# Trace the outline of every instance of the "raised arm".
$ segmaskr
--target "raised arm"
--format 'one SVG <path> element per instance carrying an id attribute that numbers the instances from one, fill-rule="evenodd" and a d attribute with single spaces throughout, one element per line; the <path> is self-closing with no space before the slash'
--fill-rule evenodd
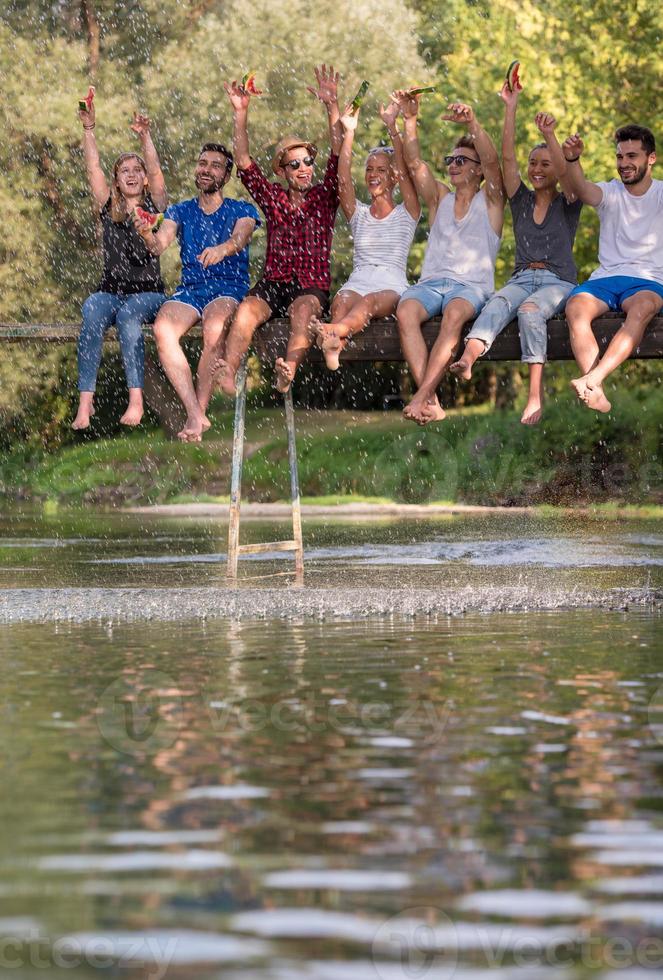
<path id="1" fill-rule="evenodd" d="M 502 216 L 505 204 L 504 184 L 497 151 L 491 139 L 479 123 L 471 106 L 461 103 L 453 103 L 448 106 L 448 112 L 441 118 L 467 126 L 468 134 L 473 140 L 481 165 L 485 180 L 485 193 L 489 209 L 502 210 Z"/>
<path id="2" fill-rule="evenodd" d="M 314 68 L 317 87 L 307 86 L 308 91 L 324 104 L 327 112 L 331 152 L 338 155 L 342 146 L 345 131 L 340 121 L 340 115 L 337 92 L 340 76 L 331 64 L 328 68 L 323 64 Z"/>
<path id="3" fill-rule="evenodd" d="M 230 84 L 224 82 L 224 88 L 227 94 L 233 110 L 233 152 L 237 169 L 244 170 L 251 166 L 251 159 L 249 151 L 249 144 L 247 124 L 250 96 L 241 85 L 234 81 Z"/>
<path id="4" fill-rule="evenodd" d="M 600 204 L 603 198 L 603 191 L 598 185 L 590 181 L 585 177 L 580 162 L 580 158 L 584 150 L 584 142 L 577 133 L 567 138 L 562 145 L 562 150 L 567 164 L 566 180 L 571 190 L 583 203 L 596 207 Z"/>
<path id="5" fill-rule="evenodd" d="M 83 150 L 88 182 L 94 201 L 99 211 L 108 199 L 110 192 L 109 186 L 101 166 L 94 130 L 96 121 L 94 103 L 88 111 L 79 111 L 79 116 L 83 129 Z"/>
<path id="6" fill-rule="evenodd" d="M 340 118 L 340 123 L 344 131 L 343 141 L 341 145 L 338 163 L 338 188 L 339 202 L 346 218 L 349 222 L 356 209 L 356 199 L 351 170 L 352 150 L 356 130 L 358 124 L 359 110 L 353 113 L 349 103 L 345 108 L 344 113 Z"/>
<path id="7" fill-rule="evenodd" d="M 557 124 L 556 120 L 552 114 L 544 112 L 538 112 L 535 117 L 535 123 L 544 139 L 550 155 L 553 173 L 559 182 L 565 197 L 571 203 L 577 199 L 577 195 L 568 177 L 568 166 L 562 149 L 554 131 Z"/>
<path id="8" fill-rule="evenodd" d="M 502 137 L 502 168 L 504 184 L 508 197 L 512 198 L 516 193 L 521 183 L 521 177 L 516 157 L 515 137 L 517 108 L 520 91 L 521 90 L 517 85 L 512 91 L 506 81 L 499 95 L 505 103 L 505 110 Z"/>
<path id="9" fill-rule="evenodd" d="M 447 187 L 435 178 L 428 165 L 421 159 L 420 148 L 417 133 L 417 123 L 419 100 L 418 96 L 411 96 L 406 90 L 396 90 L 392 95 L 392 100 L 398 105 L 404 120 L 403 154 L 406 165 L 419 197 L 429 209 L 429 224 L 433 223 L 439 202 L 449 191 Z"/>
<path id="10" fill-rule="evenodd" d="M 146 166 L 150 193 L 156 206 L 160 211 L 164 211 L 167 205 L 168 199 L 165 181 L 156 149 L 153 142 L 150 130 L 150 121 L 149 117 L 135 112 L 130 128 L 140 137 L 142 154 Z"/>
<path id="11" fill-rule="evenodd" d="M 248 217 L 238 218 L 229 239 L 217 246 L 205 248 L 197 257 L 204 268 L 217 263 L 230 256 L 238 254 L 248 245 L 254 230 L 256 223 L 255 219 Z"/>
<path id="12" fill-rule="evenodd" d="M 153 232 L 152 227 L 141 220 L 134 211 L 132 218 L 134 226 L 141 236 L 148 251 L 153 255 L 158 256 L 162 254 L 165 250 L 175 239 L 178 225 L 175 221 L 168 219 L 164 219 L 160 228 L 157 232 Z"/>
<path id="13" fill-rule="evenodd" d="M 396 124 L 396 120 L 400 112 L 398 104 L 392 100 L 386 109 L 383 104 L 380 105 L 379 114 L 389 133 L 394 151 L 394 163 L 398 176 L 399 186 L 405 207 L 409 214 L 416 220 L 420 218 L 421 210 L 416 189 L 405 162 L 402 139 Z"/>

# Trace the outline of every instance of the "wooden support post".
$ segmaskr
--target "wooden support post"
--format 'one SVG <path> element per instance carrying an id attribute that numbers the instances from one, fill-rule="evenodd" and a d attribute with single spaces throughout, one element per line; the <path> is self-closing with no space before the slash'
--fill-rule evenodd
<path id="1" fill-rule="evenodd" d="M 236 385 L 235 411 L 233 433 L 230 503 L 228 539 L 227 576 L 236 580 L 237 574 L 239 550 L 239 536 L 242 470 L 243 463 L 246 395 L 246 362 L 244 359 L 237 374 Z"/>

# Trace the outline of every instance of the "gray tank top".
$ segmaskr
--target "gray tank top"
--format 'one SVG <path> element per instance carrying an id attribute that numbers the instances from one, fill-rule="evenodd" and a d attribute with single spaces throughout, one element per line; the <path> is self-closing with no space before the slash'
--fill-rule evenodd
<path id="1" fill-rule="evenodd" d="M 481 188 L 472 200 L 467 213 L 460 221 L 454 217 L 455 193 L 448 193 L 440 204 L 430 233 L 422 270 L 420 281 L 447 278 L 472 286 L 487 295 L 494 291 L 494 269 L 500 238 L 491 226 L 484 192 Z"/>

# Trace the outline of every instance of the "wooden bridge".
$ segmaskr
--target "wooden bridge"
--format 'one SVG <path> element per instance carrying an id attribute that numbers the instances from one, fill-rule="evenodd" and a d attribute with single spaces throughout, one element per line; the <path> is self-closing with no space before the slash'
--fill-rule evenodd
<path id="1" fill-rule="evenodd" d="M 233 443 L 227 574 L 232 581 L 236 581 L 239 555 L 275 551 L 285 551 L 294 553 L 296 582 L 303 583 L 303 549 L 292 392 L 284 396 L 288 439 L 292 505 L 293 536 L 290 540 L 241 545 L 239 539 L 242 465 L 244 444 L 244 425 L 246 398 L 246 371 L 243 365 L 238 378 Z M 341 362 L 403 362 L 396 321 L 392 318 L 375 322 L 351 341 L 341 355 Z M 184 423 L 183 409 L 161 370 L 154 352 L 148 348 L 146 353 L 144 394 L 147 402 L 157 414 L 167 432 L 174 434 Z M 0 341 L 20 344 L 71 343 L 78 339 L 80 325 L 75 323 L 48 324 L 0 324 Z M 258 329 L 254 338 L 254 350 L 262 363 L 271 363 L 285 352 L 289 327 L 287 320 L 275 319 Z M 552 361 L 573 359 L 566 319 L 562 316 L 548 320 L 548 359 Z M 513 321 L 499 336 L 484 359 L 490 361 L 518 361 L 521 355 L 517 324 Z M 639 359 L 663 358 L 663 317 L 659 316 L 650 324 L 641 344 L 633 356 Z M 623 321 L 623 313 L 602 315 L 593 322 L 593 329 L 602 354 Z M 423 325 L 423 335 L 430 350 L 439 332 L 438 318 Z M 314 346 L 309 355 L 315 363 L 324 359 L 318 348 Z M 186 336 L 200 339 L 202 332 L 200 326 L 196 326 Z M 106 341 L 117 340 L 113 327 L 106 335 Z M 151 328 L 146 324 L 144 331 L 147 339 L 151 339 Z"/>

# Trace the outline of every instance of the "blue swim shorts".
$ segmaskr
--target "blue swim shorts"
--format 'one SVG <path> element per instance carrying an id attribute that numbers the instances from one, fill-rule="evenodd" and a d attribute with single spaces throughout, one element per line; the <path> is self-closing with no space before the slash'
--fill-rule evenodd
<path id="1" fill-rule="evenodd" d="M 191 286 L 180 286 L 169 299 L 193 307 L 201 316 L 206 306 L 220 298 L 230 298 L 236 300 L 239 304 L 246 295 L 247 289 L 243 284 L 226 281 L 220 281 Z"/>
<path id="2" fill-rule="evenodd" d="M 400 303 L 410 299 L 416 300 L 423 306 L 427 313 L 429 318 L 439 315 L 453 299 L 465 299 L 473 305 L 476 316 L 486 303 L 488 297 L 480 291 L 470 286 L 449 278 L 423 280 L 408 288 L 401 296 Z"/>
<path id="3" fill-rule="evenodd" d="M 655 281 L 627 276 L 612 276 L 589 280 L 575 287 L 569 295 L 567 302 L 577 294 L 588 293 L 603 302 L 613 311 L 620 311 L 624 301 L 639 292 L 646 290 L 656 293 L 663 298 L 663 285 Z"/>

